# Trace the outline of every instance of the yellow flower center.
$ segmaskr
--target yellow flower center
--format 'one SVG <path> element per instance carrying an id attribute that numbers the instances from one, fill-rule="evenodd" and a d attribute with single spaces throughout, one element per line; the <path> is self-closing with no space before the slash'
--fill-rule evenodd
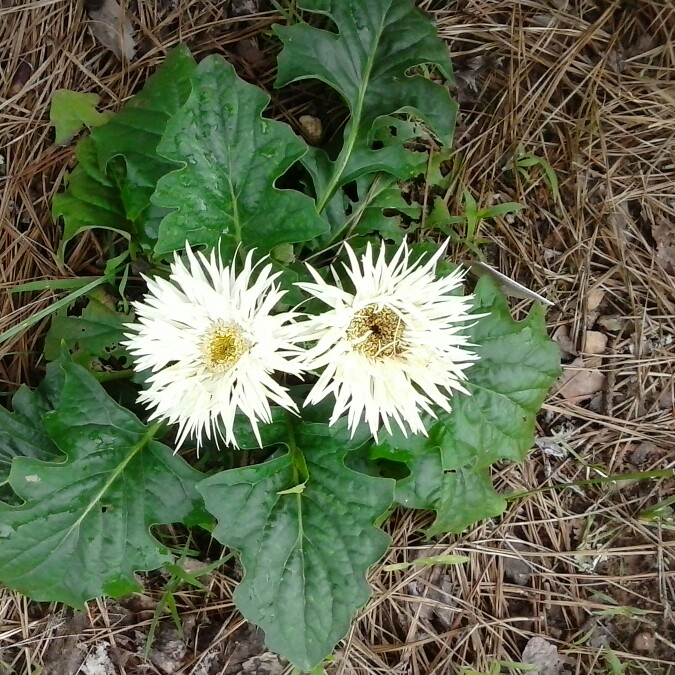
<path id="1" fill-rule="evenodd" d="M 220 373 L 225 372 L 232 368 L 246 351 L 251 347 L 251 343 L 245 338 L 241 328 L 233 324 L 227 324 L 217 323 L 205 337 L 202 349 L 206 366 L 210 371 Z"/>
<path id="2" fill-rule="evenodd" d="M 400 355 L 404 352 L 403 337 L 405 326 L 399 315 L 386 306 L 379 308 L 374 303 L 356 312 L 346 331 L 347 339 L 354 344 L 355 348 L 364 355 L 372 358 L 381 357 L 395 357 Z"/>

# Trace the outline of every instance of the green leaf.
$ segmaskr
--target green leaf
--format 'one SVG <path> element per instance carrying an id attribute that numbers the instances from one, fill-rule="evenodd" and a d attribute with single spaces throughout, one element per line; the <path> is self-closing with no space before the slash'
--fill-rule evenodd
<path id="1" fill-rule="evenodd" d="M 77 235 L 89 229 L 98 228 L 111 230 L 130 238 L 131 225 L 127 219 L 118 189 L 113 180 L 100 170 L 95 146 L 91 138 L 85 138 L 78 143 L 76 149 L 76 157 L 78 164 L 65 180 L 66 187 L 65 191 L 54 196 L 52 203 L 52 218 L 56 221 L 60 216 L 64 221 L 64 230 L 57 253 L 59 260 L 63 261 L 66 244 Z"/>
<path id="2" fill-rule="evenodd" d="M 258 425 L 262 446 L 260 446 L 256 438 L 248 418 L 242 413 L 235 414 L 233 429 L 233 433 L 236 438 L 240 450 L 253 450 L 279 444 L 288 440 L 288 433 L 287 414 L 285 410 L 278 406 L 271 406 L 271 422 Z"/>
<path id="3" fill-rule="evenodd" d="M 457 106 L 451 99 L 447 89 L 418 74 L 410 75 L 409 70 L 426 63 L 435 66 L 448 81 L 452 76 L 447 46 L 438 38 L 433 22 L 408 0 L 386 0 L 366 5 L 360 0 L 301 0 L 298 4 L 301 9 L 326 15 L 335 23 L 338 33 L 301 23 L 290 26 L 274 26 L 274 31 L 285 44 L 278 58 L 277 87 L 308 78 L 321 80 L 336 90 L 348 105 L 351 118 L 345 129 L 343 148 L 335 161 L 330 161 L 322 150 L 313 151 L 305 163 L 315 182 L 318 210 L 323 211 L 339 187 L 365 173 L 387 171 L 401 178 L 409 178 L 407 162 L 402 161 L 401 145 L 391 144 L 372 150 L 373 125 L 380 116 L 402 113 L 421 118 L 444 144 L 451 145 Z"/>
<path id="4" fill-rule="evenodd" d="M 99 279 L 101 277 L 87 276 L 78 277 L 63 279 L 47 279 L 32 281 L 14 286 L 7 290 L 8 293 L 18 293 L 40 291 L 49 290 L 53 291 L 70 290 L 78 290 Z"/>
<path id="5" fill-rule="evenodd" d="M 213 247 L 220 240 L 226 255 L 232 255 L 240 242 L 247 249 L 257 248 L 262 255 L 281 244 L 307 241 L 325 232 L 328 225 L 318 216 L 312 199 L 298 192 L 275 188 L 274 183 L 307 149 L 305 143 L 285 124 L 260 116 L 270 99 L 264 92 L 240 79 L 231 65 L 219 56 L 209 56 L 200 63 L 193 77 L 193 90 L 187 102 L 170 121 L 158 149 L 159 153 L 169 159 L 184 164 L 184 168 L 172 172 L 160 180 L 152 199 L 156 205 L 175 210 L 162 220 L 155 252 L 160 255 L 184 247 L 186 240 L 192 244 Z"/>
<path id="6" fill-rule="evenodd" d="M 543 309 L 537 304 L 525 320 L 518 322 L 511 317 L 506 299 L 488 277 L 480 280 L 475 291 L 473 312 L 480 316 L 467 331 L 480 359 L 467 371 L 469 395 L 458 393 L 453 396 L 451 413 L 440 412 L 435 420 L 428 415 L 425 419 L 428 436 L 404 436 L 399 432 L 383 434 L 369 452 L 371 460 L 386 460 L 404 463 L 411 474 L 397 482 L 396 499 L 402 505 L 418 509 L 429 509 L 437 512 L 436 520 L 426 533 L 429 537 L 444 532 L 459 532 L 474 522 L 503 512 L 506 501 L 492 489 L 489 466 L 502 459 L 521 461 L 533 444 L 535 419 L 548 391 L 560 372 L 560 355 L 557 346 L 547 337 Z"/>
<path id="7" fill-rule="evenodd" d="M 357 235 L 366 235 L 377 231 L 380 236 L 398 245 L 402 242 L 405 232 L 401 220 L 402 214 L 413 220 L 421 217 L 422 207 L 418 204 L 409 204 L 402 196 L 400 187 L 396 179 L 385 174 L 380 174 L 370 183 L 370 177 L 363 177 L 356 181 L 359 192 L 365 192 L 359 203 L 354 206 L 354 219 L 355 224 L 350 230 L 350 234 Z"/>
<path id="8" fill-rule="evenodd" d="M 54 314 L 60 310 L 69 306 L 78 298 L 88 294 L 98 287 L 111 281 L 117 272 L 117 265 L 121 256 L 108 260 L 103 277 L 95 277 L 90 281 L 72 291 L 52 304 L 35 313 L 28 318 L 0 333 L 0 344 L 11 339 L 16 335 L 24 332 L 44 319 Z"/>
<path id="9" fill-rule="evenodd" d="M 105 594 L 118 597 L 140 590 L 135 571 L 154 569 L 172 560 L 169 550 L 149 534 L 150 526 L 183 520 L 200 507 L 195 485 L 202 476 L 164 445 L 153 439 L 158 427 L 146 427 L 132 413 L 116 404 L 87 371 L 71 362 L 58 364 L 64 380 L 57 408 L 44 416 L 44 427 L 47 435 L 66 457 L 64 461 L 45 462 L 21 457 L 13 461 L 9 479 L 12 490 L 25 502 L 20 506 L 0 505 L 0 581 L 38 601 L 58 601 L 81 608 L 87 600 Z"/>
<path id="10" fill-rule="evenodd" d="M 453 230 L 452 225 L 464 223 L 466 219 L 461 216 L 451 216 L 446 202 L 442 196 L 435 196 L 432 208 L 424 222 L 424 226 L 426 230 L 437 230 L 450 237 L 456 236 L 457 232 Z"/>
<path id="11" fill-rule="evenodd" d="M 70 316 L 64 313 L 54 316 L 45 340 L 44 349 L 44 355 L 49 360 L 58 359 L 61 353 L 61 342 L 65 342 L 71 352 L 82 350 L 92 357 L 108 359 L 112 357 L 120 358 L 129 356 L 126 349 L 119 344 L 123 337 L 125 324 L 131 320 L 130 316 L 119 312 L 95 298 L 90 298 L 87 305 L 83 310 L 81 316 Z"/>
<path id="12" fill-rule="evenodd" d="M 442 470 L 440 451 L 436 448 L 426 448 L 423 453 L 418 453 L 408 464 L 411 475 L 397 482 L 395 496 L 398 503 L 409 508 L 433 510 L 437 513 L 434 523 L 424 533 L 429 537 L 448 532 L 460 532 L 479 520 L 499 515 L 505 510 L 506 502 L 493 488 L 488 468 L 464 467 L 447 471 Z"/>
<path id="13" fill-rule="evenodd" d="M 523 204 L 515 202 L 505 202 L 492 206 L 488 207 L 479 211 L 479 217 L 482 219 L 493 218 L 497 216 L 505 215 L 511 213 L 516 213 L 527 207 Z"/>
<path id="14" fill-rule="evenodd" d="M 196 66 L 186 47 L 179 47 L 171 52 L 164 63 L 146 83 L 143 89 L 104 125 L 93 130 L 90 138 L 84 139 L 77 145 L 76 156 L 79 163 L 67 179 L 66 190 L 53 198 L 52 215 L 55 220 L 61 216 L 64 220 L 64 234 L 58 251 L 59 259 L 63 261 L 65 246 L 74 237 L 84 231 L 98 227 L 115 231 L 153 246 L 156 240 L 156 219 L 166 213 L 151 206 L 150 199 L 159 178 L 177 165 L 157 155 L 157 146 L 169 118 L 187 98 L 191 85 L 190 76 Z M 122 161 L 113 162 L 118 156 Z"/>
<path id="15" fill-rule="evenodd" d="M 12 400 L 13 413 L 0 406 L 0 484 L 8 480 L 12 460 L 16 457 L 27 457 L 43 460 L 49 460 L 59 455 L 59 450 L 45 432 L 41 416 L 48 410 L 48 404 L 39 390 L 31 390 L 23 385 L 15 394 Z"/>
<path id="16" fill-rule="evenodd" d="M 386 550 L 390 538 L 372 524 L 391 505 L 394 481 L 366 476 L 345 468 L 344 460 L 349 448 L 343 441 L 333 439 L 325 425 L 303 425 L 296 439 L 298 450 L 260 465 L 222 472 L 205 480 L 198 486 L 207 508 L 219 521 L 213 535 L 224 544 L 239 550 L 245 575 L 234 595 L 235 603 L 244 616 L 264 629 L 268 647 L 281 654 L 301 670 L 309 670 L 322 661 L 348 630 L 354 613 L 368 600 L 371 592 L 364 573 Z M 303 482 L 298 465 L 306 465 L 308 476 L 304 489 L 288 492 Z"/>
<path id="17" fill-rule="evenodd" d="M 452 399 L 452 412 L 439 414 L 438 422 L 429 429 L 430 444 L 440 448 L 444 470 L 457 469 L 472 463 L 480 469 L 502 459 L 521 461 L 532 446 L 536 416 L 551 386 L 560 373 L 560 351 L 547 335 L 543 308 L 537 303 L 524 321 L 516 321 L 511 317 L 506 298 L 491 279 L 484 277 L 478 283 L 475 291 L 474 314 L 485 314 L 467 331 L 480 359 L 467 371 L 469 395 L 457 394 Z"/>
<path id="18" fill-rule="evenodd" d="M 110 112 L 99 112 L 95 109 L 101 99 L 96 93 L 83 93 L 61 89 L 55 91 L 52 96 L 50 110 L 50 122 L 55 128 L 55 144 L 60 145 L 67 145 L 84 126 L 95 127 L 106 123 L 112 117 Z"/>
<path id="19" fill-rule="evenodd" d="M 160 178 L 176 167 L 176 164 L 158 155 L 157 148 L 168 121 L 186 101 L 191 91 L 191 77 L 197 65 L 186 46 L 180 46 L 171 51 L 164 62 L 146 82 L 141 90 L 105 126 L 91 132 L 96 147 L 101 171 L 105 172 L 113 158 L 120 156 L 124 158 L 125 172 L 119 181 L 120 193 L 128 219 L 136 221 L 150 204 L 150 199 Z"/>

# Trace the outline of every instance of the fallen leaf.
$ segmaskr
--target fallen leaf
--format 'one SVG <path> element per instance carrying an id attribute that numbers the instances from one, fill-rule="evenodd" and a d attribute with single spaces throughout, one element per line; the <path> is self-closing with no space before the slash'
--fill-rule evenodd
<path id="1" fill-rule="evenodd" d="M 20 93 L 23 88 L 28 82 L 33 72 L 33 67 L 27 62 L 21 59 L 16 69 L 9 88 L 9 97 L 12 97 Z"/>
<path id="2" fill-rule="evenodd" d="M 456 619 L 458 609 L 456 601 L 457 590 L 452 577 L 444 565 L 426 565 L 424 569 L 414 575 L 405 587 L 410 596 L 421 599 L 417 609 L 415 621 L 431 628 L 431 621 L 435 619 L 445 628 L 449 628 Z M 447 548 L 439 545 L 427 548 L 419 549 L 411 553 L 411 557 L 414 562 L 420 559 L 434 559 L 447 556 Z"/>
<path id="3" fill-rule="evenodd" d="M 653 443 L 649 441 L 646 441 L 639 444 L 633 451 L 631 457 L 631 463 L 639 467 L 648 463 L 659 456 L 659 448 Z"/>
<path id="4" fill-rule="evenodd" d="M 594 366 L 599 365 L 599 360 L 595 358 L 586 360 L 580 357 L 564 368 L 563 374 L 558 381 L 556 391 L 563 399 L 578 402 L 590 398 L 595 394 L 603 389 L 607 377 Z"/>
<path id="5" fill-rule="evenodd" d="M 271 652 L 265 652 L 261 654 L 253 656 L 243 663 L 241 673 L 243 675 L 281 675 L 286 669 L 286 662 L 282 660 L 279 656 Z"/>
<path id="6" fill-rule="evenodd" d="M 536 666 L 535 670 L 531 672 L 531 675 L 559 675 L 562 669 L 563 663 L 557 652 L 557 647 L 541 637 L 534 637 L 529 640 L 524 649 L 522 655 L 522 662 L 531 665 Z"/>
<path id="7" fill-rule="evenodd" d="M 517 541 L 506 541 L 507 548 L 511 550 L 512 555 L 504 556 L 503 561 L 504 576 L 509 580 L 518 585 L 525 586 L 529 584 L 533 569 L 530 563 L 522 557 L 517 556 L 519 551 L 527 551 L 532 549 L 527 544 Z"/>
<path id="8" fill-rule="evenodd" d="M 587 354 L 604 354 L 608 340 L 608 336 L 602 332 L 596 331 L 587 331 L 584 339 L 583 352 Z"/>
<path id="9" fill-rule="evenodd" d="M 654 651 L 656 647 L 656 641 L 653 635 L 645 632 L 642 632 L 635 635 L 633 642 L 633 649 L 638 652 L 649 653 Z"/>
<path id="10" fill-rule="evenodd" d="M 136 46 L 132 25 L 124 10 L 116 0 L 90 0 L 86 4 L 90 20 L 89 25 L 94 36 L 120 60 L 130 61 L 134 57 Z"/>
<path id="11" fill-rule="evenodd" d="M 163 673 L 167 675 L 172 675 L 183 669 L 188 652 L 188 650 L 182 637 L 178 630 L 174 628 L 163 628 L 158 633 L 154 645 L 149 654 L 150 661 Z"/>
<path id="12" fill-rule="evenodd" d="M 596 321 L 600 326 L 611 332 L 620 332 L 625 324 L 625 320 L 623 317 L 615 316 L 602 316 Z"/>
<path id="13" fill-rule="evenodd" d="M 656 403 L 658 408 L 663 410 L 672 409 L 675 413 L 675 394 L 671 388 L 668 387 L 662 391 L 658 398 Z"/>
<path id="14" fill-rule="evenodd" d="M 110 659 L 109 650 L 109 645 L 99 641 L 95 646 L 93 651 L 89 653 L 81 667 L 77 672 L 86 675 L 111 675 L 114 671 L 114 665 Z"/>
<path id="15" fill-rule="evenodd" d="M 554 341 L 558 344 L 563 356 L 576 356 L 578 352 L 577 351 L 573 340 L 569 336 L 569 328 L 564 325 L 560 325 L 555 331 L 552 336 Z"/>
<path id="16" fill-rule="evenodd" d="M 257 14 L 260 12 L 260 0 L 231 0 L 229 4 L 229 17 L 236 17 L 249 16 Z"/>
<path id="17" fill-rule="evenodd" d="M 485 57 L 482 55 L 478 55 L 462 62 L 455 70 L 455 78 L 462 81 L 464 85 L 474 92 L 478 91 L 476 79 L 481 70 L 485 68 Z"/>
<path id="18" fill-rule="evenodd" d="M 235 50 L 242 59 L 254 67 L 261 65 L 265 60 L 265 53 L 261 48 L 257 37 L 253 36 L 239 41 L 235 46 Z M 260 0 L 230 0 L 228 4 L 227 14 L 228 18 L 235 18 L 247 16 L 252 16 L 260 13 Z M 235 30 L 240 26 L 239 22 L 234 22 L 231 29 Z"/>
<path id="19" fill-rule="evenodd" d="M 652 235 L 656 243 L 656 258 L 668 273 L 672 274 L 675 273 L 675 227 L 671 222 L 661 221 L 652 225 Z"/>
<path id="20" fill-rule="evenodd" d="M 586 299 L 587 311 L 591 312 L 597 309 L 604 298 L 605 292 L 602 288 L 594 288 L 589 291 L 586 295 Z"/>
<path id="21" fill-rule="evenodd" d="M 568 450 L 558 441 L 556 437 L 551 436 L 549 437 L 541 437 L 535 439 L 535 444 L 541 451 L 544 455 L 558 459 L 564 459 L 569 455 Z"/>
<path id="22" fill-rule="evenodd" d="M 261 49 L 257 37 L 253 37 L 243 39 L 237 43 L 235 49 L 238 55 L 252 66 L 257 66 L 263 63 L 265 59 L 265 54 Z"/>
<path id="23" fill-rule="evenodd" d="M 50 643 L 43 657 L 43 662 L 46 672 L 64 675 L 75 675 L 82 672 L 81 668 L 86 654 L 86 648 L 81 639 L 85 630 L 92 627 L 86 614 L 75 611 L 72 616 L 66 618 L 65 612 L 57 614 L 54 618 L 61 621 L 55 621 L 55 630 L 52 634 L 53 639 Z"/>

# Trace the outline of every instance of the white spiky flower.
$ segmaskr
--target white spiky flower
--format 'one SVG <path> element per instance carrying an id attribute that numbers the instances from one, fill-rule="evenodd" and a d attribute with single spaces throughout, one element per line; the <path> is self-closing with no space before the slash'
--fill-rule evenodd
<path id="1" fill-rule="evenodd" d="M 370 243 L 360 261 L 349 245 L 344 244 L 351 265 L 343 265 L 354 291 L 346 290 L 334 270 L 335 286 L 324 281 L 314 269 L 307 266 L 316 283 L 298 283 L 302 288 L 331 308 L 302 322 L 307 342 L 317 341 L 303 356 L 306 370 L 322 371 L 318 380 L 309 393 L 305 404 L 317 403 L 332 393 L 335 402 L 330 425 L 347 411 L 349 428 L 353 432 L 363 417 L 376 439 L 381 423 L 391 433 L 391 419 L 399 426 L 402 432 L 426 433 L 421 412 L 434 415 L 433 404 L 449 412 L 451 395 L 457 390 L 467 393 L 461 382 L 466 379 L 465 371 L 478 357 L 470 348 L 469 340 L 463 332 L 466 322 L 478 318 L 469 314 L 473 297 L 450 294 L 462 285 L 463 272 L 459 269 L 442 278 L 435 278 L 436 265 L 446 249 L 444 245 L 425 262 L 411 262 L 409 249 L 405 240 L 387 264 L 383 245 L 375 263 Z"/>
<path id="2" fill-rule="evenodd" d="M 224 266 L 219 255 L 195 253 L 186 245 L 187 267 L 176 254 L 168 279 L 147 279 L 148 293 L 142 302 L 134 303 L 138 321 L 129 325 L 125 343 L 135 360 L 135 368 L 140 371 L 151 370 L 146 389 L 140 394 L 139 401 L 153 411 L 151 418 L 179 424 L 177 444 L 181 445 L 189 435 L 194 437 L 199 448 L 202 438 L 221 437 L 227 443 L 237 446 L 233 428 L 237 410 L 247 417 L 260 444 L 258 422 L 271 422 L 270 401 L 294 412 L 298 409 L 284 387 L 272 377 L 274 372 L 299 375 L 302 369 L 297 359 L 302 350 L 296 344 L 293 312 L 272 314 L 273 308 L 284 294 L 274 282 L 279 274 L 272 274 L 272 264 L 267 264 L 253 277 L 259 266 L 253 264 L 251 251 L 247 255 L 241 271 L 237 273 L 234 266 Z"/>

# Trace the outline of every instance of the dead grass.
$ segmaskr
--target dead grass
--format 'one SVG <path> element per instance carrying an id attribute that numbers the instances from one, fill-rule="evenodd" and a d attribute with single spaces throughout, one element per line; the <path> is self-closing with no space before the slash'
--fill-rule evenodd
<path id="1" fill-rule="evenodd" d="M 529 637 L 541 636 L 557 646 L 571 674 L 609 673 L 605 643 L 631 673 L 675 673 L 675 635 L 671 605 L 675 596 L 675 545 L 672 524 L 649 522 L 637 516 L 674 492 L 673 479 L 584 484 L 580 481 L 631 472 L 671 469 L 675 466 L 674 392 L 675 295 L 673 281 L 658 254 L 654 232 L 675 223 L 675 10 L 670 0 L 622 2 L 477 0 L 465 3 L 424 2 L 434 10 L 455 57 L 461 111 L 456 148 L 462 160 L 446 196 L 452 212 L 460 212 L 459 187 L 468 186 L 480 204 L 513 199 L 529 206 L 518 218 L 485 224 L 482 232 L 492 242 L 486 251 L 499 269 L 557 302 L 549 315 L 551 331 L 564 326 L 578 352 L 589 330 L 601 331 L 610 338 L 605 352 L 580 367 L 596 367 L 606 375 L 604 390 L 582 401 L 552 397 L 540 418 L 539 447 L 523 465 L 503 467 L 495 475 L 503 492 L 518 494 L 501 520 L 483 523 L 460 537 L 445 537 L 432 548 L 417 535 L 427 516 L 401 513 L 392 523 L 393 549 L 371 576 L 377 592 L 337 654 L 334 673 L 460 673 L 464 667 L 487 673 L 497 661 L 518 662 Z M 53 255 L 59 232 L 48 217 L 51 198 L 60 187 L 73 150 L 53 146 L 48 127 L 48 99 L 57 87 L 98 92 L 113 110 L 133 92 L 174 43 L 185 40 L 197 54 L 224 50 L 248 79 L 271 85 L 270 55 L 241 47 L 271 22 L 270 14 L 239 21 L 226 18 L 221 3 L 183 0 L 175 10 L 162 2 L 140 1 L 134 14 L 141 47 L 137 61 L 123 67 L 91 40 L 80 8 L 68 0 L 3 3 L 0 9 L 0 149 L 7 173 L 0 181 L 0 290 L 28 281 L 93 272 L 101 255 L 94 238 L 84 237 L 69 256 L 67 269 L 59 270 Z M 5 592 L 0 600 L 0 655 L 19 674 L 54 664 L 53 648 L 74 635 L 81 661 L 103 644 L 118 673 L 161 672 L 155 664 L 144 670 L 127 653 L 136 650 L 135 631 L 146 633 L 164 581 L 159 577 L 149 584 L 147 604 L 127 609 L 116 603 L 90 603 L 85 621 L 75 626 L 60 608 L 31 605 L 15 593 Z M 244 672 L 226 669 L 237 639 L 250 641 L 231 605 L 232 577 L 218 572 L 208 577 L 209 594 L 183 591 L 175 596 L 187 628 L 188 655 L 178 673 Z M 0 376 L 8 389 L 37 379 L 40 326 L 0 347 Z M 546 159 L 558 174 L 561 200 L 555 201 L 541 171 L 534 169 L 528 183 L 507 168 L 519 146 Z M 52 302 L 52 295 L 1 294 L 0 332 Z M 469 555 L 467 565 L 385 571 L 383 566 L 441 552 Z M 308 101 L 296 94 L 292 100 L 276 101 L 281 116 L 294 124 Z M 213 669 L 198 670 L 214 653 L 220 657 Z"/>

